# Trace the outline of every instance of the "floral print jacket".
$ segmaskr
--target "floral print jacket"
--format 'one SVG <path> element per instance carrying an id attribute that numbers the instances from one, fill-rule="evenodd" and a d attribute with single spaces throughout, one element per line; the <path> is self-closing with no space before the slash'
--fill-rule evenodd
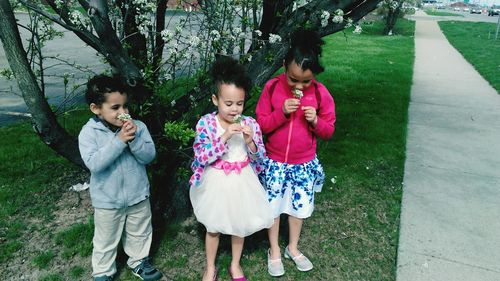
<path id="1" fill-rule="evenodd" d="M 222 157 L 228 150 L 228 145 L 222 142 L 220 138 L 216 135 L 217 129 L 216 116 L 217 112 L 213 112 L 202 116 L 198 122 L 196 128 L 196 136 L 193 144 L 194 158 L 191 168 L 193 172 L 189 182 L 191 187 L 198 185 L 206 167 Z M 262 137 L 262 133 L 258 124 L 254 118 L 247 116 L 242 116 L 242 123 L 251 127 L 254 133 L 253 140 L 257 148 L 256 153 L 248 152 L 250 164 L 256 173 L 258 174 L 263 170 L 262 163 L 266 155 Z"/>

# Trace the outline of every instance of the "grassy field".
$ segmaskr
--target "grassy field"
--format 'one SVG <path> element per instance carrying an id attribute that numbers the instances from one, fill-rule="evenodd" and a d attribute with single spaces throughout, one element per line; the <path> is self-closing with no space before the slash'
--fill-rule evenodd
<path id="1" fill-rule="evenodd" d="M 434 16 L 452 16 L 465 17 L 462 14 L 447 12 L 440 11 L 428 9 L 425 9 L 424 12 L 429 15 Z"/>
<path id="2" fill-rule="evenodd" d="M 333 140 L 319 143 L 318 154 L 327 174 L 327 180 L 322 193 L 317 194 L 317 204 L 312 218 L 306 220 L 301 242 L 301 249 L 314 263 L 315 269 L 308 273 L 298 272 L 290 261 L 285 261 L 286 275 L 278 280 L 394 280 L 404 162 L 407 113 L 414 55 L 413 31 L 415 23 L 400 19 L 395 31 L 397 36 L 380 36 L 383 26 L 379 24 L 364 26 L 362 35 L 353 35 L 350 30 L 327 37 L 322 61 L 327 70 L 317 78 L 331 90 L 336 103 L 337 121 Z M 60 202 L 68 201 L 68 187 L 84 180 L 87 175 L 56 155 L 39 141 L 27 123 L 1 128 L 0 155 L 3 164 L 0 173 L 0 264 L 8 268 L 21 263 L 30 271 L 39 271 L 38 280 L 88 280 L 90 272 L 90 257 L 92 230 L 92 222 L 86 209 L 76 203 L 70 208 Z M 156 235 L 153 253 L 154 263 L 172 280 L 199 280 L 203 269 L 204 257 L 203 241 L 204 229 L 191 217 L 182 221 L 170 222 L 166 232 Z M 247 276 L 252 280 L 271 280 L 266 271 L 266 256 L 267 244 L 265 232 L 261 232 L 247 239 L 242 264 Z M 229 279 L 226 269 L 230 261 L 230 246 L 228 237 L 222 238 L 217 262 L 222 280 Z M 85 110 L 75 119 L 68 119 L 66 125 L 75 135 L 89 115 Z M 121 254 L 117 260 L 121 270 L 118 280 L 138 280 L 127 270 L 123 270 L 125 259 Z M 80 213 L 83 220 L 61 219 L 61 213 Z M 286 245 L 286 224 L 282 223 L 282 247 Z M 0 273 L 0 280 L 7 278 Z"/>
<path id="3" fill-rule="evenodd" d="M 495 23 L 471 22 L 443 21 L 438 24 L 450 43 L 461 53 L 468 62 L 472 64 L 479 73 L 500 93 L 500 37 L 496 40 L 494 39 L 496 27 Z"/>

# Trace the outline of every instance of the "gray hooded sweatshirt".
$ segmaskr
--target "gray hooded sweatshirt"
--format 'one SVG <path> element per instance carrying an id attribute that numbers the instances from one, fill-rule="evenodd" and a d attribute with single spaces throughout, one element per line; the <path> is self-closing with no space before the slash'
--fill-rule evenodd
<path id="1" fill-rule="evenodd" d="M 85 164 L 91 173 L 90 186 L 90 194 L 93 207 L 107 209 L 115 209 L 127 207 L 137 204 L 146 199 L 150 196 L 148 179 L 145 166 L 153 160 L 156 154 L 155 147 L 150 134 L 145 124 L 135 119 L 134 122 L 137 126 L 137 130 L 133 141 L 125 143 L 119 139 L 118 134 L 119 130 L 114 132 L 104 125 L 104 123 L 95 117 L 89 120 L 83 127 L 78 137 L 80 154 Z"/>

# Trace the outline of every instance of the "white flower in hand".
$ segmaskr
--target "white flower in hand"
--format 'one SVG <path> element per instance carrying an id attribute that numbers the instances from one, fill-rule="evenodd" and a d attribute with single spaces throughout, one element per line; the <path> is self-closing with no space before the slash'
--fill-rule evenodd
<path id="1" fill-rule="evenodd" d="M 238 114 L 234 116 L 232 121 L 236 124 L 237 123 L 241 123 L 242 119 L 242 116 L 239 114 Z"/>
<path id="2" fill-rule="evenodd" d="M 126 113 L 122 113 L 118 115 L 118 119 L 122 121 L 132 120 L 130 119 L 132 119 L 130 115 Z"/>
<path id="3" fill-rule="evenodd" d="M 299 99 L 303 97 L 304 94 L 303 94 L 302 90 L 298 89 L 293 89 L 292 92 L 295 98 Z"/>

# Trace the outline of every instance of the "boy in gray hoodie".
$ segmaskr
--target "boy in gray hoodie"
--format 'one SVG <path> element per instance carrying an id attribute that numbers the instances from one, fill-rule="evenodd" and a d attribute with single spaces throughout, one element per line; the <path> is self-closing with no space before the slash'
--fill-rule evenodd
<path id="1" fill-rule="evenodd" d="M 159 280 L 163 275 L 149 263 L 149 253 L 152 240 L 152 233 L 149 183 L 145 166 L 153 160 L 156 154 L 155 147 L 150 134 L 145 124 L 138 120 L 131 120 L 127 106 L 127 93 L 126 88 L 118 77 L 110 77 L 101 75 L 90 79 L 87 85 L 86 99 L 91 111 L 96 115 L 83 126 L 78 138 L 80 154 L 85 164 L 91 173 L 90 184 L 90 192 L 92 204 L 95 209 L 94 216 L 94 228 L 92 263 L 94 280 L 101 281 L 111 280 L 116 272 L 115 262 L 117 251 L 117 247 L 122 237 L 122 242 L 125 253 L 129 256 L 127 263 L 132 270 L 133 274 L 144 280 Z"/>

